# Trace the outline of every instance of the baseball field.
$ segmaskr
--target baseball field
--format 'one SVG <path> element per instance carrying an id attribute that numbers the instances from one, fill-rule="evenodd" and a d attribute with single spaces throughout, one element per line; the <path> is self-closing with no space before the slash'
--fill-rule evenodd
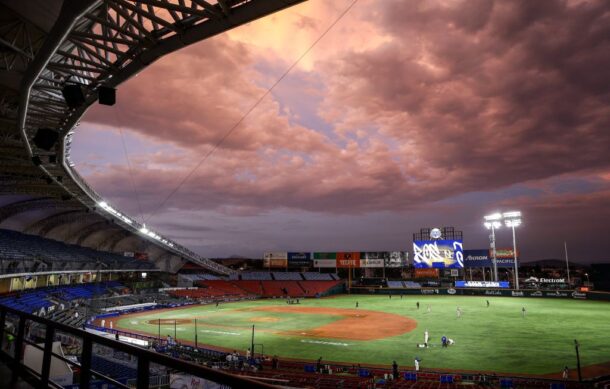
<path id="1" fill-rule="evenodd" d="M 299 304 L 289 305 L 283 300 L 264 300 L 175 308 L 124 315 L 114 319 L 114 328 L 154 336 L 177 335 L 178 341 L 195 343 L 195 318 L 198 344 L 243 352 L 250 347 L 253 324 L 255 351 L 286 358 L 313 360 L 321 357 L 326 361 L 380 365 L 390 365 L 394 359 L 402 367 L 412 367 L 414 358 L 418 357 L 424 369 L 448 369 L 466 371 L 542 375 L 555 375 L 567 365 L 575 372 L 576 362 L 574 340 L 579 340 L 581 360 L 586 377 L 610 372 L 610 303 L 564 299 L 451 296 L 386 296 L 345 295 L 319 299 L 301 299 Z M 447 348 L 441 347 L 441 336 L 453 339 L 455 344 Z M 427 329 L 430 337 L 428 348 L 420 348 Z M 458 306 L 462 312 L 461 317 L 456 314 Z"/>

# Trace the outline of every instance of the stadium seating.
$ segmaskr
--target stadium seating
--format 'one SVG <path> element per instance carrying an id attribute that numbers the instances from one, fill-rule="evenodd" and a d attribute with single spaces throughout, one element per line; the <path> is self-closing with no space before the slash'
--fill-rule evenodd
<path id="1" fill-rule="evenodd" d="M 276 280 L 297 281 L 303 280 L 303 278 L 300 273 L 296 272 L 273 272 L 272 274 L 274 279 Z"/>
<path id="2" fill-rule="evenodd" d="M 18 295 L 0 298 L 0 304 L 7 306 L 11 308 L 30 313 L 38 311 L 43 308 L 51 307 L 54 304 L 47 300 L 49 296 L 43 291 L 35 290 L 28 292 L 23 292 Z"/>
<path id="3" fill-rule="evenodd" d="M 387 283 L 388 288 L 404 288 L 402 281 L 394 281 L 388 280 Z"/>
<path id="4" fill-rule="evenodd" d="M 4 273 L 24 272 L 62 270 L 73 270 L 94 269 L 98 263 L 104 267 L 111 267 L 117 269 L 150 269 L 154 268 L 153 264 L 146 261 L 137 260 L 118 254 L 101 251 L 75 245 L 68 244 L 53 240 L 4 229 L 0 229 L 0 257 L 8 262 L 14 261 L 15 265 L 0 269 Z M 36 261 L 36 269 L 29 269 L 21 267 L 27 261 Z"/>
<path id="5" fill-rule="evenodd" d="M 89 299 L 95 296 L 106 293 L 108 289 L 123 287 L 120 283 L 112 281 L 112 282 L 97 283 L 52 287 L 20 292 L 0 298 L 0 304 L 22 311 L 30 313 L 39 311 L 43 308 L 47 308 L 56 304 L 55 300 L 71 301 L 81 299 Z"/>
<path id="6" fill-rule="evenodd" d="M 303 275 L 304 276 L 305 280 L 320 281 L 327 281 L 336 280 L 336 279 L 332 277 L 332 274 L 326 273 L 308 272 L 304 272 Z"/>
<path id="7" fill-rule="evenodd" d="M 193 298 L 207 298 L 214 299 L 224 297 L 244 297 L 249 296 L 272 297 L 313 297 L 327 293 L 330 289 L 340 284 L 342 281 L 296 281 L 288 280 L 284 281 L 272 280 L 200 280 L 195 283 L 201 288 L 197 289 L 182 289 L 168 292 L 174 297 Z"/>
<path id="8" fill-rule="evenodd" d="M 261 285 L 261 281 L 247 280 L 246 281 L 242 280 L 243 281 L 237 281 L 232 283 L 249 293 L 259 296 L 263 296 L 263 290 Z"/>
<path id="9" fill-rule="evenodd" d="M 317 295 L 321 295 L 327 292 L 332 288 L 340 284 L 342 281 L 297 281 L 304 292 L 304 296 L 312 297 Z"/>
<path id="10" fill-rule="evenodd" d="M 127 379 L 135 378 L 137 375 L 137 371 L 135 367 L 125 363 L 125 361 L 116 361 L 99 356 L 93 354 L 91 362 L 91 367 L 95 370 L 120 382 L 126 382 Z"/>
<path id="11" fill-rule="evenodd" d="M 305 292 L 300 286 L 297 281 L 261 281 L 263 292 L 264 292 L 263 296 L 268 297 L 280 297 L 284 296 L 297 297 L 304 296 Z"/>
<path id="12" fill-rule="evenodd" d="M 268 280 L 272 280 L 271 273 L 267 272 L 247 272 L 241 274 L 241 279 L 244 280 L 262 280 L 260 281 Z"/>
<path id="13" fill-rule="evenodd" d="M 247 296 L 249 293 L 244 290 L 236 285 L 237 281 L 217 280 L 207 280 L 203 281 L 199 281 L 198 284 L 199 285 L 206 289 L 204 291 L 209 297 L 222 296 L 236 296 L 238 297 Z"/>

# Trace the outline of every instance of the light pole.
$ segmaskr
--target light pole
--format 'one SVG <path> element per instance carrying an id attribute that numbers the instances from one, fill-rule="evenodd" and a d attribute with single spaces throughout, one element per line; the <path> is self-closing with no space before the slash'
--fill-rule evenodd
<path id="1" fill-rule="evenodd" d="M 515 228 L 522 224 L 521 217 L 521 212 L 519 211 L 503 212 L 503 216 L 506 227 L 512 228 L 513 242 L 514 269 L 515 289 L 519 289 L 518 267 L 517 258 L 516 236 L 515 232 Z"/>
<path id="2" fill-rule="evenodd" d="M 574 340 L 576 354 L 577 362 L 578 376 L 579 382 L 582 382 L 582 378 L 580 362 L 579 348 L 580 346 L 579 342 L 576 340 Z"/>
<path id="3" fill-rule="evenodd" d="M 587 279 L 587 286 L 591 285 L 590 284 L 589 276 L 588 273 L 586 273 L 584 274 Z"/>
<path id="4" fill-rule="evenodd" d="M 496 256 L 496 249 L 495 230 L 501 227 L 502 214 L 498 212 L 490 215 L 484 216 L 484 225 L 486 228 L 491 230 L 490 240 L 490 244 L 492 251 L 492 261 L 493 265 L 494 281 L 498 281 L 497 263 Z"/>

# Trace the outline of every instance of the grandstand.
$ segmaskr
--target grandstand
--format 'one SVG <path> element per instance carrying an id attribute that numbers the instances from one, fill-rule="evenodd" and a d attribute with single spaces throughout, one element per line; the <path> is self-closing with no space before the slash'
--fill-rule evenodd
<path id="1" fill-rule="evenodd" d="M 36 273 L 48 271 L 83 270 L 116 269 L 141 270 L 154 270 L 155 266 L 147 261 L 141 261 L 121 255 L 53 240 L 9 230 L 0 230 L 0 254 L 3 266 L 0 268 L 3 274 L 18 273 Z"/>

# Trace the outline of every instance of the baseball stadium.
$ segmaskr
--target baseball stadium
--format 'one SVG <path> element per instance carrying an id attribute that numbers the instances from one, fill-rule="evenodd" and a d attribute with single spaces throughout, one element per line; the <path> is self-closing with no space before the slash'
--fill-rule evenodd
<path id="1" fill-rule="evenodd" d="M 483 84 L 505 76 L 502 88 L 476 91 L 487 103 L 472 103 L 498 126 L 516 127 L 534 116 L 493 100 L 507 88 L 525 85 L 509 74 L 519 62 L 532 84 L 510 98 L 551 108 L 554 103 L 529 97 L 570 83 L 541 75 L 544 61 L 517 52 L 571 55 L 586 39 L 560 46 L 588 24 L 592 49 L 609 48 L 601 27 L 610 10 L 603 2 L 549 1 L 546 5 L 488 2 L 407 2 L 271 0 L 0 0 L 0 388 L 127 389 L 277 388 L 356 389 L 610 388 L 610 264 L 601 262 L 607 243 L 577 222 L 576 211 L 555 212 L 577 204 L 588 224 L 602 219 L 610 177 L 598 161 L 593 168 L 567 156 L 543 182 L 533 163 L 519 165 L 520 184 L 498 183 L 498 192 L 465 189 L 449 198 L 454 173 L 470 187 L 494 180 L 482 176 L 486 132 L 458 151 L 482 163 L 466 180 L 456 166 L 472 162 L 446 162 L 463 127 L 454 127 L 457 115 L 442 124 L 454 131 L 423 139 L 415 137 L 380 146 L 394 135 L 385 126 L 416 126 L 417 118 L 433 129 L 432 107 L 449 116 L 469 104 L 436 100 L 457 91 L 459 100 L 473 98 L 471 79 L 464 69 L 500 66 Z M 414 165 L 424 158 L 411 149 L 436 138 L 448 138 L 442 168 L 429 161 L 422 167 L 385 168 L 374 164 L 385 157 L 373 152 L 410 154 Z M 537 123 L 569 122 L 581 134 L 592 134 L 592 112 L 601 112 L 610 90 L 583 82 L 578 93 L 591 121 L 579 127 L 564 111 Z M 576 65 L 591 62 L 608 69 L 594 55 L 556 67 L 588 80 L 586 71 Z M 407 24 L 417 31 L 413 46 L 391 49 Z M 548 26 L 578 19 L 587 21 L 554 35 L 545 33 Z M 605 140 L 593 134 L 586 153 L 590 161 Z M 507 39 L 519 25 L 518 44 L 493 45 L 488 39 Z M 492 142 L 519 151 L 508 135 Z M 396 116 L 385 117 L 399 99 L 405 104 Z M 492 150 L 499 164 L 519 162 Z M 210 139 L 200 129 L 211 124 L 219 128 Z M 583 203 L 593 202 L 601 209 L 586 214 Z M 374 88 L 363 87 L 362 72 L 373 79 Z M 545 155 L 551 135 L 535 147 Z M 233 156 L 221 162 L 212 161 L 220 151 Z M 548 245 L 556 239 L 562 244 L 558 255 Z M 564 228 L 575 235 L 554 233 L 552 228 Z M 404 61 L 395 69 L 390 65 L 396 57 Z M 307 169 L 320 163 L 316 176 Z M 144 122 L 152 134 L 137 129 Z M 354 45 L 347 59 L 339 56 Z M 444 28 L 451 37 L 438 38 Z M 388 88 L 378 100 L 377 89 Z M 377 124 L 364 123 L 369 114 Z M 401 84 L 400 77 L 417 80 Z"/>

